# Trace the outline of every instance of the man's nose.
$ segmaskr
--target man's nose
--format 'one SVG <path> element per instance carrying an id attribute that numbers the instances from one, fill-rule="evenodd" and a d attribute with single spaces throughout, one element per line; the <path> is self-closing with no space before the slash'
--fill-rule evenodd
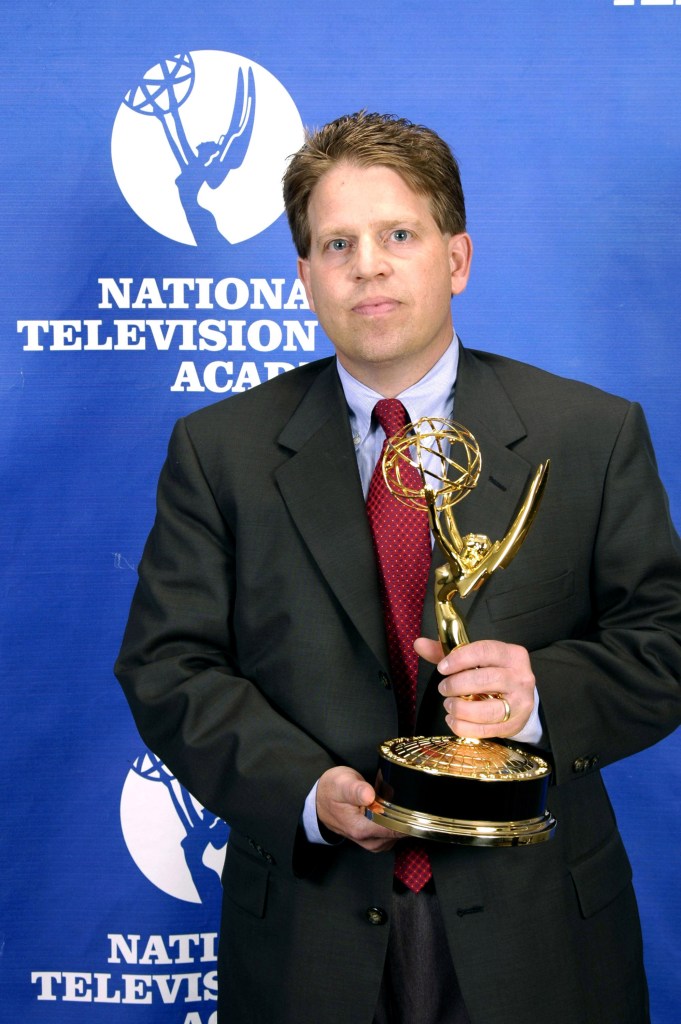
<path id="1" fill-rule="evenodd" d="M 361 278 L 368 278 L 388 274 L 392 268 L 385 248 L 379 239 L 366 236 L 357 240 L 353 270 L 356 277 Z"/>

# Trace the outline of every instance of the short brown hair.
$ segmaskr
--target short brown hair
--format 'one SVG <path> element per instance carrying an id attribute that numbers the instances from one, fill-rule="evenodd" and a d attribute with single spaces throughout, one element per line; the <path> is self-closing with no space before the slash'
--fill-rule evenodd
<path id="1" fill-rule="evenodd" d="M 319 129 L 306 131 L 306 142 L 292 158 L 283 179 L 284 203 L 294 243 L 300 258 L 308 258 L 310 246 L 310 230 L 308 218 L 308 206 L 314 186 L 334 164 L 345 161 L 360 167 L 385 166 L 399 174 L 409 187 L 417 193 L 428 197 L 434 219 L 444 234 L 459 234 L 466 229 L 465 204 L 457 162 L 448 145 L 431 129 L 393 116 L 361 111 L 337 119 Z"/>

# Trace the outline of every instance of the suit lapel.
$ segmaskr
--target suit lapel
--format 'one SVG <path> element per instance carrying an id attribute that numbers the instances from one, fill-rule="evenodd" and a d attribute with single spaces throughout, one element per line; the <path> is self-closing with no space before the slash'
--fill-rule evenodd
<path id="1" fill-rule="evenodd" d="M 373 546 L 365 508 L 343 391 L 333 361 L 318 376 L 278 438 L 279 443 L 293 454 L 275 474 L 281 494 L 300 533 L 329 585 L 357 629 L 384 667 L 388 665 L 387 649 Z"/>

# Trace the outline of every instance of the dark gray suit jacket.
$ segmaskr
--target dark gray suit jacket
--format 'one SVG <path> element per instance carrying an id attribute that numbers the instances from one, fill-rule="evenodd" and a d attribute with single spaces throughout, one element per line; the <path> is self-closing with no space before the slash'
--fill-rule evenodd
<path id="1" fill-rule="evenodd" d="M 230 1024 L 371 1024 L 389 931 L 369 908 L 391 908 L 392 853 L 372 855 L 347 842 L 326 850 L 303 840 L 298 823 L 306 795 L 320 774 L 335 764 L 351 765 L 372 781 L 378 742 L 397 733 L 394 696 L 386 684 L 388 662 L 374 557 L 342 391 L 333 361 L 325 359 L 192 415 L 177 424 L 159 486 L 158 515 L 147 545 L 117 671 L 143 738 L 198 799 L 232 826 L 225 870 L 220 966 L 220 1012 Z M 462 349 L 454 416 L 474 432 L 483 453 L 483 472 L 477 490 L 456 510 L 460 531 L 503 536 L 535 465 L 550 456 L 552 471 L 542 509 L 517 559 L 462 605 L 472 639 L 496 638 L 529 648 L 555 771 L 549 804 L 559 823 L 553 842 L 520 849 L 474 849 L 438 843 L 431 846 L 434 875 L 463 995 L 473 1024 L 633 1024 L 646 1020 L 638 922 L 629 865 L 598 768 L 659 740 L 679 723 L 681 659 L 681 555 L 639 406 L 510 360 Z M 418 733 L 447 733 L 432 667 L 423 664 L 419 684 Z M 430 593 L 424 609 L 424 634 L 436 636 Z"/>

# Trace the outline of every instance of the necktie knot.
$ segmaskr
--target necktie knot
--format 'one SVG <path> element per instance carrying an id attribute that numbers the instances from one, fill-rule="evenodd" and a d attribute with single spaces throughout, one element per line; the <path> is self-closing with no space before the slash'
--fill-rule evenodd
<path id="1" fill-rule="evenodd" d="M 373 411 L 376 420 L 384 431 L 387 438 L 391 438 L 401 430 L 407 424 L 407 412 L 403 404 L 397 399 L 380 399 L 376 404 Z"/>

